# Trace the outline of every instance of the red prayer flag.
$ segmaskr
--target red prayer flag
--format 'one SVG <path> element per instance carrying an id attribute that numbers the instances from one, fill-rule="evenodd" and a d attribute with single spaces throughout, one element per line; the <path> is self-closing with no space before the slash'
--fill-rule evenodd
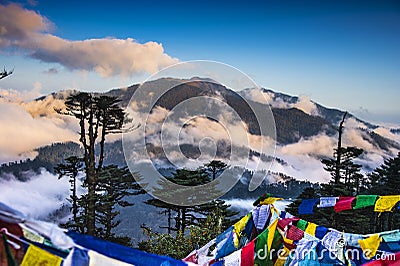
<path id="1" fill-rule="evenodd" d="M 256 240 L 254 240 L 250 242 L 246 245 L 246 246 L 242 248 L 241 257 L 241 262 L 240 266 L 253 266 L 254 264 L 254 253 L 255 255 L 254 246 L 255 248 L 254 242 Z"/>
<path id="2" fill-rule="evenodd" d="M 284 230 L 285 227 L 291 223 L 291 222 L 300 220 L 300 218 L 294 217 L 292 218 L 287 218 L 281 219 L 278 221 L 278 225 L 277 225 L 280 229 Z"/>
<path id="3" fill-rule="evenodd" d="M 334 207 L 334 209 L 336 212 L 340 212 L 345 210 L 349 210 L 352 209 L 352 203 L 356 198 L 357 197 L 347 196 L 340 196 Z"/>
<path id="4" fill-rule="evenodd" d="M 294 240 L 294 241 L 302 239 L 304 235 L 304 231 L 303 231 L 295 226 L 290 226 L 290 227 L 286 233 L 286 238 L 291 239 L 289 240 Z"/>

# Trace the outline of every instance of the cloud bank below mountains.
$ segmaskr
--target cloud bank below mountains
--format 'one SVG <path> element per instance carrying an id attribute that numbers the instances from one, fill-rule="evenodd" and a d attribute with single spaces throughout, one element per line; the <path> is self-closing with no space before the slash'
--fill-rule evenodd
<path id="1" fill-rule="evenodd" d="M 1 190 L 0 197 L 0 202 L 7 204 L 7 205 L 20 211 L 26 215 L 33 218 L 44 219 L 51 213 L 57 210 L 64 204 L 68 204 L 67 200 L 66 200 L 69 195 L 70 186 L 67 178 L 58 179 L 58 177 L 46 171 L 42 171 L 39 175 L 33 175 L 29 181 L 25 182 L 20 182 L 12 178 L 8 180 L 0 179 Z"/>
<path id="2" fill-rule="evenodd" d="M 300 110 L 309 115 L 318 116 L 319 114 L 316 104 L 311 100 L 309 96 L 303 95 L 299 96 L 296 102 L 288 102 L 284 99 L 274 94 L 273 92 L 261 90 L 256 88 L 252 88 L 250 89 L 246 89 L 240 92 L 244 98 L 260 103 L 265 103 L 266 101 L 270 104 L 272 108 L 281 108 L 285 109 L 292 108 L 296 108 Z"/>
<path id="3" fill-rule="evenodd" d="M 11 3 L 7 5 L 0 4 L 0 49 L 5 50 L 10 49 L 14 51 L 16 49 L 26 53 L 30 57 L 49 63 L 57 63 L 71 70 L 77 70 L 94 71 L 103 77 L 108 77 L 116 75 L 130 76 L 133 74 L 144 73 L 153 73 L 165 67 L 178 62 L 178 59 L 172 57 L 165 53 L 162 44 L 154 42 L 149 42 L 142 44 L 137 42 L 131 38 L 124 39 L 110 38 L 78 40 L 73 41 L 64 39 L 55 35 L 51 34 L 55 27 L 52 22 L 45 17 L 33 11 L 25 9 L 19 5 Z"/>
<path id="4" fill-rule="evenodd" d="M 64 103 L 62 99 L 69 95 L 70 91 L 59 92 L 58 94 L 50 95 L 42 99 L 31 101 L 23 101 L 24 96 L 14 91 L 0 90 L 0 122 L 2 126 L 0 133 L 0 163 L 33 157 L 32 151 L 36 148 L 56 142 L 78 141 L 78 122 L 72 117 L 60 115 L 54 111 L 54 107 L 63 107 Z M 308 180 L 316 182 L 324 182 L 329 180 L 329 176 L 323 169 L 320 159 L 326 157 L 331 157 L 336 146 L 337 136 L 330 136 L 322 131 L 320 134 L 307 138 L 302 138 L 299 142 L 286 145 L 278 145 L 276 149 L 276 156 L 285 162 L 275 161 L 270 168 L 270 162 L 262 161 L 259 157 L 253 156 L 248 163 L 248 167 L 255 166 L 259 163 L 258 169 L 269 169 L 273 172 L 279 172 L 303 180 Z M 227 143 L 240 147 L 246 144 L 253 150 L 260 151 L 261 143 L 268 144 L 270 140 L 264 137 L 248 134 L 240 134 L 242 125 L 228 116 L 224 115 L 217 118 L 221 124 L 202 117 L 194 119 L 181 118 L 187 122 L 185 127 L 181 128 L 176 121 L 170 120 L 164 126 L 166 135 L 175 135 L 179 132 L 179 143 L 193 145 L 201 148 L 200 144 L 203 139 L 210 138 L 216 143 Z M 365 166 L 364 170 L 369 171 L 380 165 L 384 158 L 395 156 L 398 151 L 394 150 L 385 151 L 373 145 L 373 140 L 365 131 L 361 130 L 365 125 L 353 118 L 348 118 L 345 124 L 346 128 L 343 135 L 343 145 L 348 146 L 356 146 L 364 149 L 365 153 L 360 159 L 360 163 Z M 148 121 L 161 122 L 168 116 L 169 110 L 158 107 L 153 110 Z M 394 140 L 400 141 L 400 135 L 392 133 L 388 128 L 378 127 L 374 131 Z M 185 157 L 171 153 L 171 161 L 179 162 L 186 167 L 197 167 Z M 152 138 L 151 131 L 155 137 L 158 128 L 148 127 L 149 142 L 157 146 L 162 145 L 159 138 Z M 246 165 L 247 158 L 244 153 L 234 160 Z M 120 135 L 112 135 L 107 141 L 113 141 L 121 139 Z M 136 141 L 140 141 L 142 137 L 134 132 L 133 136 Z M 167 146 L 176 146 L 177 141 L 170 141 Z M 39 88 L 41 84 L 37 84 L 32 93 Z M 143 117 L 143 113 L 137 112 L 138 117 Z M 261 150 L 267 154 L 271 155 L 268 151 Z"/>

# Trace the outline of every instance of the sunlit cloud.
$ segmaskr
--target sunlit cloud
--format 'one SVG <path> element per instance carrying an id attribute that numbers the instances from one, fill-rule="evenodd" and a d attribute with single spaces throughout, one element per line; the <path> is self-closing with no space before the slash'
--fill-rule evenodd
<path id="1" fill-rule="evenodd" d="M 25 9 L 17 4 L 0 5 L 0 48 L 4 49 L 11 48 L 19 50 L 31 57 L 47 63 L 57 63 L 71 70 L 79 70 L 94 71 L 103 77 L 108 77 L 117 75 L 130 76 L 134 74 L 147 73 L 153 73 L 165 67 L 178 62 L 178 59 L 172 57 L 165 53 L 162 44 L 155 42 L 138 43 L 137 41 L 131 38 L 123 39 L 112 38 L 92 39 L 73 41 L 64 39 L 51 33 L 54 26 L 47 18 L 33 11 Z"/>

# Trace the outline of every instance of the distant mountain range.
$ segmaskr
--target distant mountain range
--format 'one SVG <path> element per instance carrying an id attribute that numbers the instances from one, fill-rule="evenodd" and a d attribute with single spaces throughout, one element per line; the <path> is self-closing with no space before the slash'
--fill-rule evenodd
<path id="1" fill-rule="evenodd" d="M 295 198 L 306 188 L 329 180 L 329 174 L 324 171 L 320 159 L 327 157 L 331 157 L 337 141 L 337 127 L 345 111 L 327 108 L 305 97 L 292 96 L 267 89 L 247 88 L 237 92 L 206 79 L 183 80 L 170 78 L 165 78 L 146 83 L 147 88 L 146 92 L 150 95 L 159 93 L 164 87 L 175 87 L 157 101 L 155 108 L 169 112 L 180 103 L 192 97 L 205 96 L 219 99 L 233 108 L 247 126 L 252 141 L 257 141 L 263 137 L 254 115 L 251 111 L 249 105 L 261 112 L 267 108 L 265 99 L 269 103 L 274 117 L 276 128 L 276 150 L 275 157 L 255 149 L 251 149 L 248 159 L 252 162 L 260 161 L 261 167 L 257 170 L 269 173 L 261 186 L 251 193 L 247 189 L 252 173 L 251 169 L 243 169 L 243 175 L 240 180 L 223 198 L 233 202 L 243 200 L 250 201 L 263 193 L 268 192 L 287 198 Z M 66 98 L 77 91 L 61 91 L 28 102 L 4 98 L 0 100 L 12 106 L 13 110 L 18 107 L 18 112 L 28 113 L 28 123 L 40 123 L 39 129 L 44 126 L 55 132 L 47 138 L 47 145 L 35 146 L 31 149 L 20 150 L 19 160 L 3 163 L 0 167 L 0 175 L 3 189 L 7 186 L 12 187 L 21 181 L 27 184 L 29 194 L 32 182 L 43 177 L 43 169 L 54 174 L 54 166 L 63 162 L 66 157 L 73 155 L 82 156 L 82 150 L 74 137 L 78 129 L 76 120 L 57 114 L 53 107 L 62 107 Z M 366 151 L 358 160 L 366 174 L 382 163 L 384 158 L 393 157 L 400 149 L 400 128 L 387 128 L 369 123 L 349 114 L 346 120 L 343 138 L 343 145 L 362 147 Z M 121 210 L 122 222 L 116 230 L 133 237 L 135 243 L 143 237 L 138 226 L 144 223 L 155 228 L 167 219 L 158 213 L 156 209 L 143 203 L 150 196 L 144 195 L 133 199 L 135 206 Z M 44 197 L 43 201 L 63 202 L 61 209 L 57 203 L 49 209 L 47 219 L 57 221 L 69 214 L 67 200 L 68 190 L 57 186 L 60 191 L 48 196 L 42 191 L 40 184 L 35 192 Z M 120 136 L 112 136 L 106 144 L 105 164 L 126 165 Z M 157 142 L 151 142 L 145 147 L 156 159 L 160 173 L 167 175 L 174 171 L 174 166 L 169 163 L 162 149 Z M 121 106 L 127 108 L 133 95 L 141 85 L 137 84 L 126 88 L 114 89 L 104 94 L 121 98 Z M 182 130 L 187 130 L 187 134 L 195 138 L 194 132 L 199 133 L 198 139 L 209 131 L 208 124 L 216 122 L 211 119 L 185 126 Z M 183 141 L 179 146 L 181 152 L 190 159 L 199 158 L 201 151 L 195 142 Z M 229 143 L 222 138 L 216 141 L 218 148 L 215 154 L 224 160 L 233 145 L 240 146 L 240 141 Z M 53 181 L 44 181 L 59 184 L 55 176 Z M 19 201 L 9 199 L 11 204 Z M 29 138 L 22 140 L 29 144 Z M 30 133 L 34 136 L 34 128 Z"/>
<path id="2" fill-rule="evenodd" d="M 296 164 L 292 165 L 293 156 L 300 157 L 308 156 L 318 160 L 331 155 L 336 144 L 337 125 L 343 117 L 344 111 L 327 108 L 306 98 L 292 96 L 267 89 L 247 88 L 238 92 L 229 89 L 208 79 L 193 78 L 192 80 L 185 80 L 170 78 L 165 78 L 146 82 L 146 93 L 157 93 L 166 87 L 173 87 L 156 102 L 157 106 L 170 110 L 185 100 L 194 97 L 202 96 L 217 97 L 225 102 L 237 112 L 242 120 L 247 124 L 249 133 L 255 136 L 260 135 L 260 130 L 257 126 L 257 121 L 248 104 L 261 110 L 266 109 L 265 102 L 258 99 L 262 95 L 269 103 L 275 120 L 277 144 L 276 163 L 279 167 L 273 167 L 272 172 L 281 173 L 298 178 L 324 182 L 319 177 L 301 176 L 296 176 L 295 171 L 284 171 L 289 168 L 307 171 L 307 165 Z M 380 127 L 359 119 L 349 113 L 345 126 L 344 145 L 359 146 L 365 150 L 365 155 L 360 159 L 366 170 L 370 170 L 381 162 L 384 158 L 392 156 L 400 149 L 398 139 L 389 137 L 398 135 L 398 129 L 388 129 L 389 134 L 384 136 L 379 132 Z M 26 108 L 33 116 L 46 117 L 52 117 L 56 115 L 53 110 L 55 105 L 60 106 L 68 95 L 77 91 L 64 91 L 50 94 L 37 99 L 30 103 L 35 106 L 34 112 Z M 121 165 L 125 164 L 120 140 L 107 143 L 106 162 Z M 118 97 L 121 101 L 121 106 L 125 108 L 140 85 L 136 84 L 126 88 L 114 89 L 103 94 Z M 200 152 L 198 147 L 190 143 L 180 143 L 180 150 L 186 155 L 192 158 L 196 158 Z M 57 154 L 63 156 L 68 153 L 64 151 L 65 145 L 53 145 L 45 149 L 46 154 Z M 5 174 L 12 168 L 12 172 L 18 176 L 18 165 L 21 165 L 21 172 L 26 171 L 24 164 L 17 164 L 12 167 L 4 165 L 0 169 L 0 173 Z M 40 159 L 44 168 L 51 170 L 54 162 L 61 162 L 63 158 L 53 158 L 49 161 Z M 162 148 L 152 144 L 147 146 L 148 150 L 162 158 Z M 258 151 L 253 151 L 250 155 L 255 155 L 268 162 L 272 159 L 269 155 L 265 155 Z M 221 140 L 218 144 L 221 148 L 219 152 L 224 153 L 230 146 Z M 378 154 L 381 161 L 372 161 L 377 159 Z M 43 157 L 43 152 L 38 153 Z M 33 159 L 28 162 L 32 164 Z M 72 148 L 76 151 L 76 147 Z"/>

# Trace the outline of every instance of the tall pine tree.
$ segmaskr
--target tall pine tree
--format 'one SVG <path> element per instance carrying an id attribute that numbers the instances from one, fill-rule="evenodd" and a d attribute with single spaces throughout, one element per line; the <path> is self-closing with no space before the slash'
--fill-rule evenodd
<path id="1" fill-rule="evenodd" d="M 347 112 L 343 116 L 338 129 L 338 144 L 333 153 L 333 158 L 320 160 L 324 165 L 324 169 L 329 172 L 332 178 L 328 183 L 322 184 L 320 190 L 306 189 L 299 197 L 299 199 L 290 205 L 288 210 L 304 219 L 327 227 L 331 227 L 349 232 L 367 233 L 374 229 L 372 225 L 374 218 L 374 214 L 371 208 L 341 212 L 337 213 L 331 208 L 316 208 L 313 215 L 299 215 L 298 208 L 301 200 L 309 198 L 317 198 L 321 196 L 354 196 L 358 194 L 367 192 L 367 182 L 365 177 L 360 171 L 362 166 L 353 161 L 363 153 L 363 149 L 351 146 L 345 147 L 342 146 L 342 136 L 344 128 L 344 124 Z"/>
<path id="2" fill-rule="evenodd" d="M 98 183 L 98 176 L 104 165 L 104 146 L 107 135 L 122 132 L 122 128 L 125 116 L 125 112 L 119 105 L 119 101 L 116 97 L 102 96 L 94 96 L 89 93 L 80 92 L 69 96 L 65 102 L 65 110 L 56 109 L 59 113 L 72 116 L 78 119 L 80 131 L 79 132 L 80 137 L 79 140 L 82 145 L 84 151 L 83 162 L 84 160 L 86 178 L 85 179 L 85 184 L 88 190 L 87 196 L 85 197 L 87 206 L 86 213 L 87 218 L 86 223 L 87 234 L 92 235 L 96 235 L 96 203 L 99 197 L 96 191 Z M 100 151 L 97 157 L 95 149 L 97 141 L 100 145 Z"/>

